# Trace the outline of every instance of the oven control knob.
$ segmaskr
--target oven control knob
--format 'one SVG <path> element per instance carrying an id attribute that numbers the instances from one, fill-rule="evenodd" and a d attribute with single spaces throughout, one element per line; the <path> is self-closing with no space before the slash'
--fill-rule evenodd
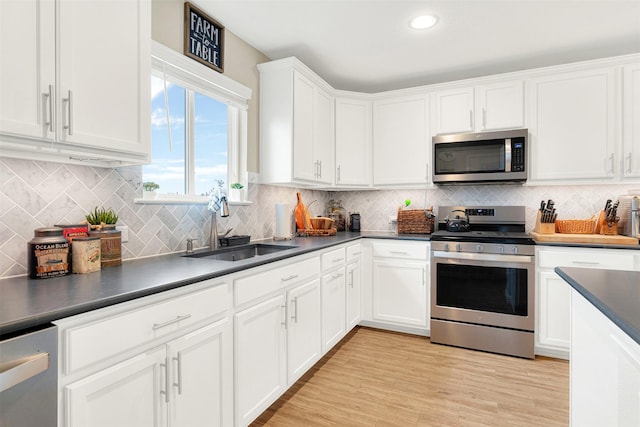
<path id="1" fill-rule="evenodd" d="M 512 253 L 516 254 L 518 253 L 518 249 L 517 246 L 514 246 L 512 249 Z"/>
<path id="2" fill-rule="evenodd" d="M 461 250 L 461 244 L 456 244 L 456 248 L 455 246 L 456 251 L 460 252 Z"/>
<path id="3" fill-rule="evenodd" d="M 448 252 L 449 250 L 449 245 L 450 244 L 446 243 L 444 245 L 444 251 Z"/>
<path id="4" fill-rule="evenodd" d="M 484 248 L 482 245 L 477 245 L 476 248 L 477 252 L 482 252 Z"/>
<path id="5" fill-rule="evenodd" d="M 498 251 L 499 249 L 500 254 L 504 254 L 504 248 L 503 246 L 499 246 Z"/>

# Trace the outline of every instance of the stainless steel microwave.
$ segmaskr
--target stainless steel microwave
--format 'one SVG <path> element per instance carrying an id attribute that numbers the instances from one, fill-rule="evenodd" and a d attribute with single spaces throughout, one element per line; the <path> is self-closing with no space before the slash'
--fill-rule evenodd
<path id="1" fill-rule="evenodd" d="M 518 130 L 442 135 L 433 137 L 433 183 L 440 184 L 482 183 L 499 182 L 522 182 L 527 180 L 527 153 L 528 129 L 516 129 Z"/>

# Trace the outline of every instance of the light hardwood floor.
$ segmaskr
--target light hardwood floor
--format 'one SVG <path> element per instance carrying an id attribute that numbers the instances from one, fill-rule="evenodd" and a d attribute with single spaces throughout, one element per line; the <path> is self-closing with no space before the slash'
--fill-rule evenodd
<path id="1" fill-rule="evenodd" d="M 569 365 L 567 361 L 542 357 L 528 360 L 433 344 L 427 338 L 361 327 L 357 327 L 300 380 L 251 425 L 256 426 L 504 426 L 567 426 L 569 422 Z"/>

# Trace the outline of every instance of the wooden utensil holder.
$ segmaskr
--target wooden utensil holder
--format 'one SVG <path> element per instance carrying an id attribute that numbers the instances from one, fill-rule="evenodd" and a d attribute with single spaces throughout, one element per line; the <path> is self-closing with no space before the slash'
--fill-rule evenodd
<path id="1" fill-rule="evenodd" d="M 556 232 L 555 227 L 555 223 L 542 223 L 541 220 L 541 213 L 539 210 L 537 213 L 536 223 L 535 224 L 534 231 L 541 234 L 553 234 Z"/>
<path id="2" fill-rule="evenodd" d="M 609 223 L 606 220 L 606 214 L 604 210 L 600 212 L 597 223 L 595 233 L 603 235 L 618 235 L 617 224 L 618 226 L 619 219 L 616 219 L 609 227 Z"/>

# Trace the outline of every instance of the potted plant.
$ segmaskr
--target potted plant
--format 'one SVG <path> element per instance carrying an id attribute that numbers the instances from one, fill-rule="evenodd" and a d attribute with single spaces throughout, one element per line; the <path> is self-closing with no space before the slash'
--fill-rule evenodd
<path id="1" fill-rule="evenodd" d="M 154 199 L 156 195 L 156 190 L 160 188 L 159 184 L 156 183 L 151 181 L 148 181 L 143 183 L 143 199 Z"/>
<path id="2" fill-rule="evenodd" d="M 235 201 L 242 201 L 241 190 L 245 187 L 240 183 L 235 182 L 237 183 L 232 183 L 230 186 L 230 190 L 229 199 Z"/>
<path id="3" fill-rule="evenodd" d="M 118 220 L 118 216 L 112 208 L 106 209 L 103 207 L 95 207 L 95 209 L 84 217 L 89 226 L 89 236 L 100 237 L 101 249 L 101 267 L 115 266 L 121 264 L 121 231 L 115 229 Z"/>

